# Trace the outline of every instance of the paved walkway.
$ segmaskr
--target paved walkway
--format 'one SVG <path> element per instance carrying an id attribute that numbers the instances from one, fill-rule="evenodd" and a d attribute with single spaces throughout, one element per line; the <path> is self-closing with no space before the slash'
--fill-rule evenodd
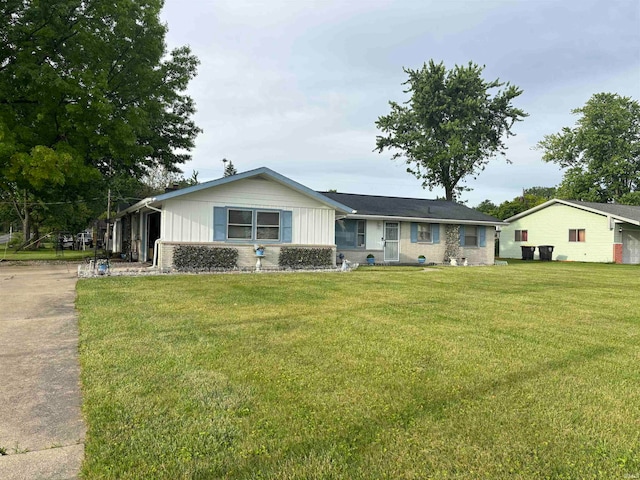
<path id="1" fill-rule="evenodd" d="M 78 358 L 78 334 L 77 319 L 74 308 L 77 267 L 73 264 L 58 264 L 30 266 L 0 264 L 0 454 L 0 480 L 37 479 L 77 479 L 83 456 L 85 428 L 81 413 L 80 372 Z"/>

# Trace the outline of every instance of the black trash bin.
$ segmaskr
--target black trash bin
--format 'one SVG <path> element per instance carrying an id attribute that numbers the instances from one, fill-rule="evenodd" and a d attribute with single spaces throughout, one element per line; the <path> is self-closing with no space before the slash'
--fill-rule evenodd
<path id="1" fill-rule="evenodd" d="M 533 260 L 536 247 L 534 246 L 521 246 L 522 256 L 522 260 Z"/>
<path id="2" fill-rule="evenodd" d="M 554 248 L 554 246 L 548 245 L 543 245 L 538 247 L 539 251 L 539 256 L 541 261 L 552 261 L 552 255 Z"/>

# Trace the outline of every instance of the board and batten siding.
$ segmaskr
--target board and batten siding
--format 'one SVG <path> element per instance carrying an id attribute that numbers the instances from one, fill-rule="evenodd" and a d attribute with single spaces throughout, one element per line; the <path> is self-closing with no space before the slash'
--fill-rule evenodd
<path id="1" fill-rule="evenodd" d="M 212 242 L 214 237 L 214 207 L 237 207 L 259 209 L 285 210 L 292 212 L 292 244 L 333 245 L 335 241 L 335 210 L 290 188 L 275 182 L 258 178 L 251 178 L 219 186 L 214 189 L 204 190 L 165 201 L 163 205 L 163 215 L 161 227 L 161 237 L 166 242 Z"/>
<path id="2" fill-rule="evenodd" d="M 613 255 L 614 229 L 610 228 L 609 217 L 562 204 L 554 204 L 512 222 L 507 226 L 502 228 L 500 236 L 500 256 L 506 258 L 522 258 L 521 246 L 530 246 L 551 245 L 555 248 L 552 255 L 553 260 L 558 260 L 592 262 L 613 262 Z M 569 242 L 569 229 L 585 229 L 585 242 Z M 515 230 L 528 230 L 528 242 L 515 242 Z M 536 248 L 535 258 L 538 258 L 539 252 Z"/>

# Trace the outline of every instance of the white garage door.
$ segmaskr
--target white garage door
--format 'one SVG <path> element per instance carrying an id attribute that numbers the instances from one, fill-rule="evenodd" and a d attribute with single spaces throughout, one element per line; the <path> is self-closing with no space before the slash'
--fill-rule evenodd
<path id="1" fill-rule="evenodd" d="M 622 237 L 623 249 L 623 264 L 640 264 L 640 231 L 623 231 Z"/>

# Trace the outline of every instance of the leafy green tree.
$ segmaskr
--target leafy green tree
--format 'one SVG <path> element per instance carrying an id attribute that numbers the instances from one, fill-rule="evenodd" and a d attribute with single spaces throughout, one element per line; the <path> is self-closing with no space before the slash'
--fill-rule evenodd
<path id="1" fill-rule="evenodd" d="M 512 135 L 513 124 L 527 116 L 524 111 L 513 106 L 512 101 L 523 92 L 519 88 L 499 80 L 485 81 L 481 75 L 484 68 L 472 63 L 447 70 L 443 63 L 435 64 L 432 59 L 419 70 L 403 69 L 408 76 L 406 93 L 411 94 L 411 98 L 402 105 L 390 101 L 391 113 L 378 118 L 376 126 L 384 134 L 376 137 L 376 150 L 381 154 L 385 149 L 393 152 L 392 159 L 403 159 L 408 166 L 407 172 L 416 176 L 425 188 L 444 187 L 446 200 L 455 200 L 460 192 L 469 189 L 460 185 L 469 176 L 477 176 L 495 154 L 506 155 L 505 139 Z M 493 97 L 490 93 L 498 88 Z"/>
<path id="2" fill-rule="evenodd" d="M 491 216 L 497 217 L 498 206 L 495 205 L 491 200 L 487 199 L 486 199 L 476 206 L 475 209 L 476 210 Z"/>
<path id="3" fill-rule="evenodd" d="M 523 191 L 523 195 L 516 197 L 512 200 L 503 202 L 498 206 L 489 200 L 485 200 L 478 205 L 475 209 L 482 212 L 495 217 L 499 219 L 504 220 L 534 207 L 554 198 L 555 187 L 532 187 Z"/>
<path id="4" fill-rule="evenodd" d="M 29 237 L 34 208 L 57 201 L 79 206 L 79 211 L 92 205 L 96 187 L 102 187 L 105 204 L 108 178 L 123 173 L 139 179 L 148 169 L 159 166 L 175 172 L 190 157 L 188 153 L 200 131 L 191 118 L 195 111 L 193 100 L 184 93 L 196 70 L 197 60 L 185 46 L 167 54 L 164 41 L 166 27 L 160 20 L 161 0 L 67 0 L 45 1 L 3 0 L 0 24 L 0 190 L 10 197 L 23 222 L 25 238 Z"/>
<path id="5" fill-rule="evenodd" d="M 495 216 L 500 219 L 504 220 L 543 203 L 547 201 L 547 198 L 525 193 L 523 196 L 517 197 L 510 201 L 505 201 L 498 206 Z"/>
<path id="6" fill-rule="evenodd" d="M 618 200 L 620 204 L 640 206 L 640 191 L 636 191 L 634 192 L 630 192 L 625 194 L 621 196 Z"/>
<path id="7" fill-rule="evenodd" d="M 532 187 L 524 189 L 524 194 L 528 195 L 532 195 L 547 200 L 551 200 L 557 196 L 557 187 L 542 187 L 538 186 L 536 187 Z"/>
<path id="8" fill-rule="evenodd" d="M 603 202 L 619 201 L 627 195 L 640 190 L 640 105 L 637 101 L 611 93 L 599 93 L 592 96 L 582 108 L 573 109 L 572 113 L 580 116 L 574 128 L 564 127 L 560 133 L 545 136 L 538 144 L 538 148 L 543 149 L 543 160 L 556 163 L 566 169 L 562 183 L 558 188 L 558 195 L 562 198 L 588 201 Z"/>

